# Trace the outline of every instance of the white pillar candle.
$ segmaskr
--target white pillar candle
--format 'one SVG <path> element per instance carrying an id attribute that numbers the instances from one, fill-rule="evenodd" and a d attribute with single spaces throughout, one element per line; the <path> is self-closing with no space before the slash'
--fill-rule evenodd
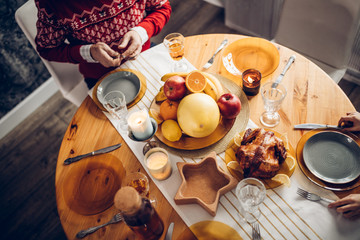
<path id="1" fill-rule="evenodd" d="M 153 148 L 146 153 L 145 156 L 145 164 L 148 169 L 150 173 L 154 178 L 159 180 L 163 180 L 169 177 L 172 171 L 172 168 L 169 160 L 169 156 L 166 150 L 158 147 L 154 148 Z"/>
<path id="2" fill-rule="evenodd" d="M 142 110 L 131 113 L 128 119 L 128 124 L 130 128 L 132 133 L 137 140 L 145 140 L 151 137 L 153 134 L 154 129 L 151 122 L 148 112 L 145 110 Z"/>

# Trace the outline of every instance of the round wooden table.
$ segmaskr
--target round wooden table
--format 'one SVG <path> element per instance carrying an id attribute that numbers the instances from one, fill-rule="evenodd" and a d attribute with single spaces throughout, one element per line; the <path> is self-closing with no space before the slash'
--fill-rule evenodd
<path id="1" fill-rule="evenodd" d="M 121 148 L 102 156 L 101 160 L 106 180 L 113 175 L 106 170 L 107 165 L 117 161 L 121 162 L 126 172 L 140 171 L 146 173 L 137 159 L 121 137 L 113 127 L 110 122 L 89 96 L 87 97 L 77 111 L 68 127 L 62 142 L 58 157 L 55 182 L 58 211 L 61 222 L 68 239 L 76 239 L 76 233 L 91 226 L 98 225 L 106 222 L 116 213 L 116 209 L 112 206 L 97 214 L 85 216 L 69 208 L 66 200 L 69 193 L 63 191 L 65 185 L 70 185 L 75 183 L 67 180 L 78 173 L 75 169 L 76 163 L 68 166 L 63 165 L 63 161 L 67 158 L 119 143 L 123 144 Z M 281 123 L 273 129 L 279 132 L 286 132 L 291 145 L 296 147 L 298 141 L 306 131 L 293 130 L 293 125 L 303 123 L 320 123 L 336 125 L 339 118 L 349 112 L 355 111 L 354 107 L 342 90 L 326 73 L 305 57 L 283 46 L 276 44 L 280 55 L 280 63 L 276 70 L 268 76 L 263 78 L 262 82 L 275 80 L 281 72 L 290 56 L 296 54 L 296 60 L 284 77 L 283 83 L 287 89 L 287 96 L 279 112 L 281 116 Z M 240 35 L 222 34 L 210 34 L 186 37 L 185 48 L 185 58 L 199 70 L 203 66 L 224 39 L 228 39 L 230 43 L 245 37 Z M 170 222 L 175 222 L 173 238 L 174 240 L 188 228 L 151 180 L 150 184 L 151 196 L 156 196 L 157 202 L 156 209 L 164 222 L 166 230 Z M 135 234 L 123 223 L 106 226 L 85 238 L 89 239 L 135 239 Z M 260 126 L 259 118 L 263 110 L 263 102 L 260 94 L 249 99 L 250 107 L 250 119 Z M 215 59 L 213 66 L 205 71 L 220 74 L 240 84 L 240 78 L 234 76 L 225 71 L 221 71 L 221 52 Z M 341 197 L 360 190 L 355 189 L 351 191 L 336 193 Z M 91 158 L 81 160 L 82 166 L 89 166 Z"/>

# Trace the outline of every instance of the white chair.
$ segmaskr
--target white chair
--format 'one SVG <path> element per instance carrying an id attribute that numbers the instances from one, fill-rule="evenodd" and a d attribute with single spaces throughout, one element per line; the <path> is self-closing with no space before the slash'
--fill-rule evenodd
<path id="1" fill-rule="evenodd" d="M 337 84 L 344 75 L 351 55 L 351 50 L 356 34 L 357 28 L 359 27 L 360 13 L 360 0 L 286 0 L 284 3 L 279 25 L 275 38 L 276 42 L 292 49 L 302 54 L 310 59 L 332 77 Z"/>
<path id="2" fill-rule="evenodd" d="M 41 58 L 54 80 L 58 86 L 60 91 L 65 98 L 77 106 L 81 106 L 80 105 L 87 95 L 88 89 L 83 77 L 80 73 L 78 69 L 78 65 L 69 63 L 51 62 Z M 16 10 L 15 17 L 17 22 L 20 27 L 30 42 L 34 49 L 36 49 L 35 41 L 35 37 L 37 32 L 36 26 L 37 16 L 37 9 L 35 5 L 34 0 L 30 0 Z"/>

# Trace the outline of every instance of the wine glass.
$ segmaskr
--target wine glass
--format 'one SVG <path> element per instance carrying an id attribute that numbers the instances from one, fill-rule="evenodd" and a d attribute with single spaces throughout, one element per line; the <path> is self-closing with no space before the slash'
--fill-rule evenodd
<path id="1" fill-rule="evenodd" d="M 123 92 L 119 91 L 111 91 L 105 95 L 104 99 L 102 104 L 107 111 L 109 112 L 112 117 L 118 120 L 119 120 L 119 125 L 116 127 L 118 131 L 126 132 L 128 128 L 128 124 L 126 118 L 128 113 L 125 96 Z"/>
<path id="2" fill-rule="evenodd" d="M 242 220 L 251 223 L 255 222 L 260 217 L 261 213 L 259 210 L 259 205 L 264 201 L 266 194 L 266 189 L 263 183 L 259 180 L 255 178 L 245 178 L 239 182 L 236 188 L 236 195 L 240 203 L 240 213 L 243 217 Z"/>
<path id="3" fill-rule="evenodd" d="M 274 127 L 279 124 L 280 120 L 280 116 L 277 111 L 281 108 L 281 104 L 286 96 L 287 92 L 285 87 L 281 84 L 278 84 L 276 88 L 272 87 L 273 83 L 274 82 L 268 82 L 261 87 L 261 93 L 264 103 L 265 113 L 264 111 L 260 117 L 260 120 L 263 125 L 267 127 Z"/>
<path id="4" fill-rule="evenodd" d="M 185 63 L 183 59 L 184 53 L 184 43 L 185 39 L 183 35 L 179 33 L 173 33 L 169 34 L 165 37 L 163 42 L 166 47 L 168 50 L 171 57 L 175 62 L 172 65 L 172 71 L 175 72 L 185 72 L 189 69 L 188 68 L 187 64 Z"/>

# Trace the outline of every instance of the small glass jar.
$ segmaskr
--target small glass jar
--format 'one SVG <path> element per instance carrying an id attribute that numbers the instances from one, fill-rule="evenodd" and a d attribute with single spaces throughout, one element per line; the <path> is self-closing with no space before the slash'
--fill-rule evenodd
<path id="1" fill-rule="evenodd" d="M 260 89 L 260 85 L 262 76 L 260 72 L 258 70 L 254 69 L 247 69 L 249 70 L 245 70 L 242 74 L 242 81 L 243 89 L 246 95 L 250 96 L 254 96 L 258 94 Z"/>
<path id="2" fill-rule="evenodd" d="M 121 213 L 124 221 L 139 238 L 146 240 L 155 240 L 160 239 L 164 230 L 164 225 L 162 220 L 156 211 L 151 204 L 149 199 L 145 198 L 141 198 L 139 194 L 133 187 L 125 186 L 120 189 L 116 194 L 114 198 L 114 205 Z"/>
<path id="3" fill-rule="evenodd" d="M 168 152 L 164 149 L 159 147 L 155 147 L 148 151 L 145 155 L 145 164 L 150 173 L 155 179 L 160 180 L 164 180 L 168 178 L 171 175 L 172 171 L 171 163 L 169 157 Z"/>

